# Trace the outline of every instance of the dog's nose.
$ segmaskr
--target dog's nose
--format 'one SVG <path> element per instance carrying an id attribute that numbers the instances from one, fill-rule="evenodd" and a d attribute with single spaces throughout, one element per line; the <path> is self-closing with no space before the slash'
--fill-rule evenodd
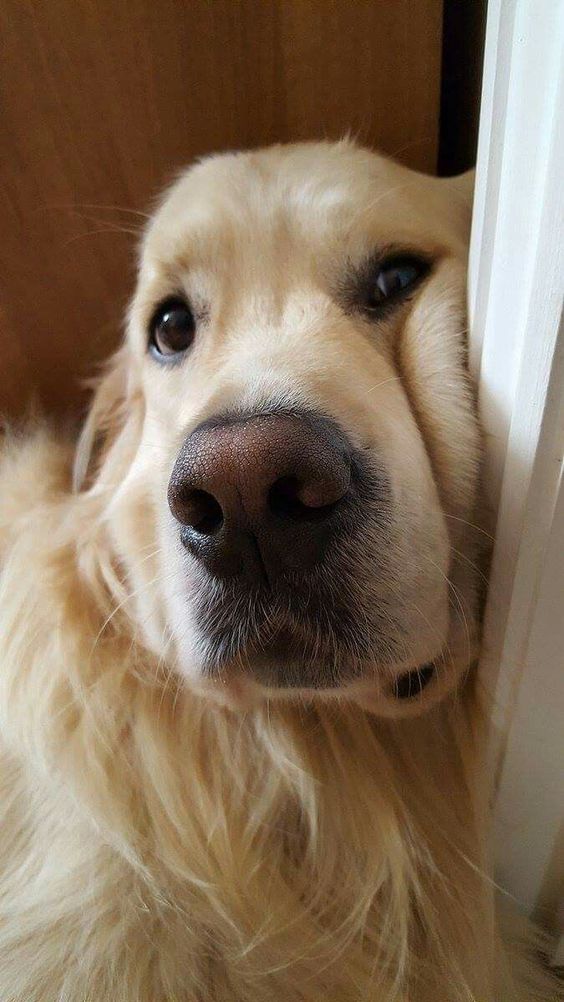
<path id="1" fill-rule="evenodd" d="M 180 524 L 183 543 L 213 576 L 222 578 L 242 575 L 254 582 L 266 581 L 271 584 L 279 573 L 307 570 L 322 560 L 327 548 L 342 530 L 351 485 L 351 451 L 347 438 L 333 422 L 320 415 L 301 412 L 279 412 L 210 420 L 199 426 L 186 439 L 175 464 L 169 484 L 168 498 L 171 511 Z"/>

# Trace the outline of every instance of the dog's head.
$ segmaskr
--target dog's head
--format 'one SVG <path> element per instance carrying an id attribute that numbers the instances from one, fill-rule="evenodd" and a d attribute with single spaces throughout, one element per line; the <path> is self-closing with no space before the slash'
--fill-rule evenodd
<path id="1" fill-rule="evenodd" d="M 96 483 L 110 498 L 106 513 L 114 548 L 127 577 L 136 624 L 147 645 L 192 685 L 240 704 L 267 696 L 330 698 L 343 694 L 382 714 L 415 712 L 455 686 L 474 654 L 475 614 L 472 533 L 478 481 L 479 436 L 465 365 L 465 278 L 470 208 L 467 184 L 422 177 L 347 142 L 298 145 L 210 158 L 187 171 L 168 193 L 146 231 L 126 345 L 100 391 L 78 453 L 81 469 L 99 422 L 118 409 Z"/>

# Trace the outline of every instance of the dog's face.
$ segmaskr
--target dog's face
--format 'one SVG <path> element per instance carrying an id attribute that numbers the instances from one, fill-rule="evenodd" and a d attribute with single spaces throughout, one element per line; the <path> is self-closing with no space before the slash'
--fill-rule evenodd
<path id="1" fill-rule="evenodd" d="M 292 146 L 213 158 L 189 170 L 172 188 L 151 222 L 144 240 L 138 286 L 130 314 L 128 343 L 118 365 L 126 370 L 125 421 L 101 470 L 101 481 L 119 480 L 108 513 L 114 544 L 129 580 L 138 628 L 151 648 L 193 686 L 239 705 L 267 696 L 350 697 L 383 714 L 415 712 L 454 686 L 472 655 L 475 610 L 472 551 L 465 528 L 474 519 L 479 444 L 476 422 L 465 369 L 465 279 L 470 200 L 461 183 L 422 177 L 346 142 Z"/>

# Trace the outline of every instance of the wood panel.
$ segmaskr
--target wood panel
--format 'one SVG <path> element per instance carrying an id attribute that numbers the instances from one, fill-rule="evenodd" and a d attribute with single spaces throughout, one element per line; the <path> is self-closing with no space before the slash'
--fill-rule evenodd
<path id="1" fill-rule="evenodd" d="M 3 52 L 0 68 L 0 308 L 0 411 L 17 414 L 35 394 L 50 411 L 66 412 L 80 401 L 79 382 L 116 343 L 133 278 L 136 234 L 152 196 L 179 166 L 208 151 L 320 136 L 337 137 L 347 131 L 414 166 L 434 170 L 437 148 L 442 0 L 61 0 L 3 0 L 0 10 L 0 31 Z"/>

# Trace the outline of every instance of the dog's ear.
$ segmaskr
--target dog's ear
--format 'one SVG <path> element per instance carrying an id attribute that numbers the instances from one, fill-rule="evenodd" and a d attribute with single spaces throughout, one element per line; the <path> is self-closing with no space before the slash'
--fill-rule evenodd
<path id="1" fill-rule="evenodd" d="M 475 169 L 473 168 L 463 173 L 448 179 L 453 188 L 466 200 L 469 207 L 471 207 L 473 202 L 475 182 Z"/>
<path id="2" fill-rule="evenodd" d="M 471 169 L 462 174 L 446 179 L 451 189 L 455 194 L 461 205 L 466 225 L 470 226 L 472 214 L 475 184 L 475 169 Z"/>
<path id="3" fill-rule="evenodd" d="M 458 175 L 438 178 L 443 195 L 447 196 L 451 220 L 453 224 L 460 223 L 461 233 L 466 241 L 469 235 L 472 218 L 475 180 L 475 168 Z"/>
<path id="4" fill-rule="evenodd" d="M 73 473 L 73 487 L 76 493 L 86 489 L 91 483 L 101 463 L 103 457 L 123 426 L 127 416 L 128 404 L 132 396 L 129 378 L 128 349 L 124 346 L 114 355 L 107 366 L 104 374 L 97 382 L 89 412 L 80 434 L 75 453 Z"/>

